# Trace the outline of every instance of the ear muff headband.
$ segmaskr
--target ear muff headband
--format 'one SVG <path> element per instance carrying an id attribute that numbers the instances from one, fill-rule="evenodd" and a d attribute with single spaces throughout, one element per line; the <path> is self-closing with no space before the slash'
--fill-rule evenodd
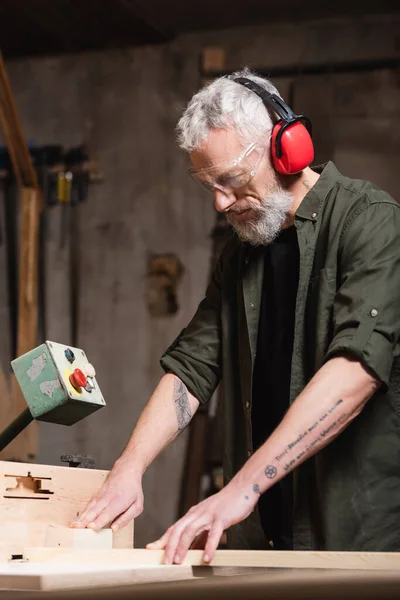
<path id="1" fill-rule="evenodd" d="M 293 174 L 302 170 L 310 164 L 314 157 L 314 151 L 311 137 L 312 133 L 312 127 L 311 122 L 305 115 L 296 115 L 288 105 L 276 94 L 272 94 L 250 79 L 244 78 L 237 78 L 232 80 L 255 92 L 263 102 L 267 110 L 272 110 L 279 118 L 278 123 L 274 126 L 272 138 L 274 141 L 274 146 L 272 150 L 272 155 L 274 167 L 277 171 L 283 174 Z M 298 122 L 296 135 L 292 136 L 290 130 Z"/>

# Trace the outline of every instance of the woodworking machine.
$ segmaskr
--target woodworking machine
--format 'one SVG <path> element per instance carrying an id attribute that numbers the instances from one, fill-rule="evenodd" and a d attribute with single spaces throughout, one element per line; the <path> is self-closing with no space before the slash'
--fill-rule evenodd
<path id="1" fill-rule="evenodd" d="M 23 549 L 29 547 L 60 547 L 133 548 L 133 523 L 123 530 L 114 534 L 109 528 L 97 534 L 90 530 L 72 530 L 69 526 L 79 515 L 93 495 L 101 488 L 107 477 L 107 472 L 93 469 L 93 458 L 68 454 L 60 458 L 69 463 L 70 467 L 44 465 L 5 461 L 0 461 L 0 559 L 10 560 L 23 556 Z M 104 406 L 105 402 L 96 378 L 95 370 L 82 349 L 48 341 L 11 362 L 11 365 L 28 406 L 0 435 L 0 451 L 4 448 L 34 419 L 61 425 L 72 425 Z"/>

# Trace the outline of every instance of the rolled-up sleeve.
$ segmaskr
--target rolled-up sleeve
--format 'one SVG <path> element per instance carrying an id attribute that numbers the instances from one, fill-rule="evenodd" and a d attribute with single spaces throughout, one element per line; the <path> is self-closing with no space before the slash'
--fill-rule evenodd
<path id="1" fill-rule="evenodd" d="M 344 229 L 338 267 L 339 287 L 335 297 L 333 312 L 333 338 L 325 358 L 328 360 L 338 354 L 347 354 L 358 359 L 377 379 L 388 386 L 394 357 L 399 351 L 400 321 L 400 206 L 390 202 L 367 203 Z"/>
<path id="2" fill-rule="evenodd" d="M 202 403 L 207 402 L 213 394 L 219 382 L 221 369 L 221 287 L 224 250 L 214 270 L 214 271 L 205 295 L 189 325 L 185 328 L 162 356 L 160 362 L 162 367 L 166 372 L 171 371 L 177 375 L 184 383 L 190 392 Z"/>

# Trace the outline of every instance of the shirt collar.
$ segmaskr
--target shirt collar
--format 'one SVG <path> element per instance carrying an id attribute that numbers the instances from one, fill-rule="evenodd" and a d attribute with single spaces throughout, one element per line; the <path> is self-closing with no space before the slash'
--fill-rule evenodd
<path id="1" fill-rule="evenodd" d="M 333 163 L 330 161 L 324 164 L 312 167 L 313 171 L 320 173 L 320 177 L 311 189 L 307 193 L 303 199 L 296 212 L 295 217 L 315 221 L 318 219 L 318 215 L 320 208 L 328 194 L 339 179 L 341 175 Z"/>

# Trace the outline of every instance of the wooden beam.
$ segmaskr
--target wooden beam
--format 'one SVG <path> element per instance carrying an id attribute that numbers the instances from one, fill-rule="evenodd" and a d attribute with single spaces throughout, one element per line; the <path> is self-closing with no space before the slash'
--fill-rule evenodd
<path id="1" fill-rule="evenodd" d="M 18 315 L 17 338 L 17 356 L 23 354 L 37 345 L 38 317 L 38 258 L 39 236 L 39 216 L 44 203 L 38 183 L 37 175 L 32 163 L 30 152 L 24 137 L 22 127 L 3 59 L 0 51 L 0 124 L 3 130 L 6 142 L 20 194 L 20 229 L 18 277 Z M 33 423 L 18 436 L 0 455 L 2 459 L 12 460 L 29 461 L 34 459 L 38 451 L 37 424 Z M 27 407 L 21 391 L 14 377 L 11 377 L 11 409 L 10 420 L 14 419 Z"/>
<path id="2" fill-rule="evenodd" d="M 39 217 L 40 211 L 39 202 L 40 194 L 35 188 L 23 187 L 21 191 L 20 200 L 19 266 L 18 304 L 17 356 L 20 356 L 33 348 L 37 345 L 38 314 L 38 257 Z M 37 422 L 32 422 L 1 454 L 1 459 L 29 461 L 34 459 L 38 450 Z M 14 375 L 11 380 L 11 396 L 12 414 L 10 418 L 14 418 L 26 408 L 26 402 Z"/>
<path id="3" fill-rule="evenodd" d="M 217 550 L 212 562 L 207 566 L 203 561 L 203 550 L 189 550 L 185 559 L 182 564 L 194 566 L 230 567 L 285 568 L 308 569 L 379 570 L 400 570 L 400 553 L 370 552 L 332 552 L 278 551 Z M 98 564 L 105 563 L 109 564 L 152 565 L 163 565 L 164 551 L 160 550 L 132 549 L 108 550 L 87 550 L 83 551 L 66 549 L 36 547 L 23 549 L 23 556 L 31 562 L 71 563 L 84 564 Z"/>
<path id="4" fill-rule="evenodd" d="M 35 188 L 23 187 L 21 191 L 20 206 L 20 228 L 19 259 L 19 295 L 18 318 L 17 349 L 17 355 L 19 356 L 34 348 L 37 344 L 37 333 L 38 311 L 37 297 L 38 293 L 38 249 L 40 200 L 39 193 Z"/>
<path id="5" fill-rule="evenodd" d="M 81 529 L 65 527 L 48 526 L 45 539 L 45 546 L 51 548 L 85 549 L 104 550 L 111 550 L 113 546 L 113 533 L 111 529 L 107 528 L 97 531 L 89 529 Z"/>
<path id="6" fill-rule="evenodd" d="M 23 134 L 22 127 L 14 98 L 12 93 L 11 86 L 6 70 L 3 58 L 0 51 L 0 101 L 1 107 L 0 111 L 1 119 L 1 124 L 7 134 L 6 141 L 9 152 L 13 163 L 13 167 L 15 171 L 20 173 L 23 185 L 39 190 L 37 175 L 32 163 L 28 147 Z"/>
<path id="7" fill-rule="evenodd" d="M 0 430 L 4 429 L 9 423 L 10 419 L 10 388 L 8 379 L 6 374 L 0 362 Z"/>
<path id="8" fill-rule="evenodd" d="M 61 565 L 55 565 L 21 563 L 15 562 L 0 564 L 0 592 L 1 598 L 9 598 L 8 590 L 22 591 L 25 598 L 25 591 L 43 591 L 48 592 L 58 590 L 77 590 L 73 593 L 78 593 L 77 587 L 86 593 L 91 588 L 96 587 L 93 598 L 97 598 L 102 589 L 119 586 L 135 585 L 147 583 L 152 584 L 159 582 L 177 581 L 195 578 L 192 567 L 184 565 L 170 566 L 166 568 L 158 566 L 142 568 L 133 566 L 103 565 L 99 568 L 94 565 L 73 565 L 69 564 Z M 112 590 L 107 593 L 107 598 L 114 597 L 116 591 Z"/>

